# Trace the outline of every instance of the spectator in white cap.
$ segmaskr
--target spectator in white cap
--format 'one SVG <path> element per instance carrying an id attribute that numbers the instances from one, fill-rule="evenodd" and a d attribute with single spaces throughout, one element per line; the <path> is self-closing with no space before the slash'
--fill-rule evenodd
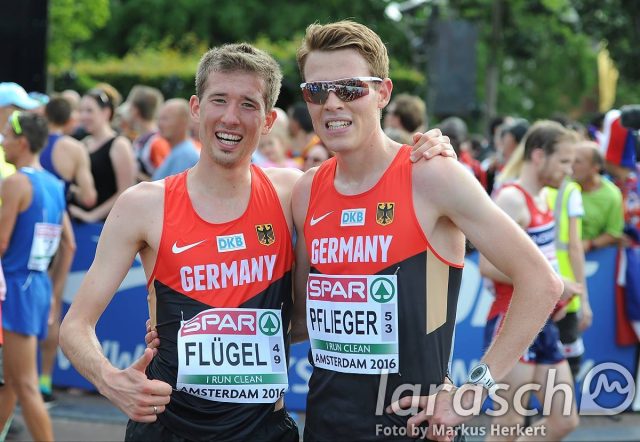
<path id="1" fill-rule="evenodd" d="M 32 99 L 22 87 L 16 83 L 12 82 L 0 82 L 0 127 L 2 127 L 14 110 L 31 110 L 41 106 L 41 104 L 38 100 Z M 0 180 L 11 174 L 15 171 L 15 167 L 5 161 L 4 151 L 1 147 L 3 142 L 0 135 Z"/>
<path id="2" fill-rule="evenodd" d="M 39 102 L 39 106 L 31 110 L 41 116 L 45 116 L 45 105 L 49 102 L 50 98 L 49 96 L 43 93 L 35 91 L 32 91 L 28 93 L 29 98 L 33 99 Z"/>

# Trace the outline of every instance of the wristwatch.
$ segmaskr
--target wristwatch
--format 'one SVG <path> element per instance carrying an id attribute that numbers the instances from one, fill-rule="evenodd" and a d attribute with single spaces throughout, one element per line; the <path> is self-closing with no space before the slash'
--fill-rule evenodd
<path id="1" fill-rule="evenodd" d="M 468 376 L 467 383 L 476 385 L 480 385 L 489 390 L 493 387 L 496 383 L 491 374 L 488 366 L 484 363 L 480 363 L 473 368 Z"/>

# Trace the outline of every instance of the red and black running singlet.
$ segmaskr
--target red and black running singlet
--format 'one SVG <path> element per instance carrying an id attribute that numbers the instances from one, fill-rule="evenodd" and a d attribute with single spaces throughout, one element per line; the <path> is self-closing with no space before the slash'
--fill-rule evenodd
<path id="1" fill-rule="evenodd" d="M 525 228 L 526 232 L 551 264 L 554 270 L 558 271 L 558 263 L 555 245 L 555 221 L 552 209 L 548 207 L 543 212 L 539 209 L 531 195 L 519 185 L 515 183 L 504 184 L 500 191 L 510 187 L 518 189 L 524 196 L 530 216 L 530 220 L 529 225 Z M 495 298 L 488 315 L 488 319 L 492 319 L 499 314 L 504 314 L 508 309 L 513 292 L 513 285 L 495 281 L 493 281 L 495 290 Z"/>
<path id="2" fill-rule="evenodd" d="M 401 384 L 419 385 L 420 391 L 426 393 L 431 385 L 441 385 L 446 375 L 451 349 L 462 266 L 446 262 L 431 247 L 414 212 L 412 189 L 412 166 L 409 147 L 403 146 L 377 184 L 368 191 L 357 195 L 342 195 L 335 188 L 336 158 L 326 161 L 314 175 L 304 233 L 311 269 L 307 285 L 307 325 L 312 349 L 309 358 L 314 368 L 309 384 L 305 435 L 312 440 L 371 440 L 385 438 L 381 432 L 376 432 L 376 425 L 405 427 L 407 418 L 383 413 L 376 415 L 378 392 L 382 388 L 383 408 L 391 403 L 391 396 Z"/>
<path id="3" fill-rule="evenodd" d="M 149 377 L 167 382 L 175 388 L 165 412 L 158 416 L 161 422 L 174 433 L 189 440 L 249 440 L 254 429 L 262 425 L 272 412 L 287 383 L 286 373 L 292 301 L 292 276 L 293 252 L 290 232 L 277 194 L 271 182 L 260 168 L 251 166 L 251 195 L 245 212 L 236 220 L 219 224 L 212 224 L 200 218 L 193 208 L 187 189 L 187 171 L 165 179 L 164 215 L 162 235 L 155 267 L 149 281 L 150 317 L 155 318 L 161 345 L 148 370 Z"/>

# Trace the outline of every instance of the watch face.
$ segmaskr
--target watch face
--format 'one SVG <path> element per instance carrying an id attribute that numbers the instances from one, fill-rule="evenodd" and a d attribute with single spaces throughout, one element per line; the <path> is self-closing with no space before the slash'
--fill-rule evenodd
<path id="1" fill-rule="evenodd" d="M 478 366 L 471 372 L 470 377 L 471 381 L 478 381 L 483 376 L 485 371 L 485 367 L 483 366 Z"/>

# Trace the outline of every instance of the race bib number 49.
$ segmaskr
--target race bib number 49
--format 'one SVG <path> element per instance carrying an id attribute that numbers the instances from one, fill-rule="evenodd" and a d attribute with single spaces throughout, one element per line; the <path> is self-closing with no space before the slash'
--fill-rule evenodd
<path id="1" fill-rule="evenodd" d="M 311 344 L 314 366 L 339 372 L 365 374 L 397 373 L 399 369 L 398 349 L 397 298 L 397 277 L 393 275 L 359 275 L 346 276 L 310 274 L 307 283 L 307 324 Z"/>
<path id="2" fill-rule="evenodd" d="M 283 396 L 288 387 L 288 383 L 282 321 L 279 309 L 229 309 L 216 308 L 203 311 L 188 321 L 183 321 L 179 330 L 177 339 L 179 364 L 177 382 L 177 390 L 209 400 L 221 402 L 244 403 L 273 403 Z"/>

